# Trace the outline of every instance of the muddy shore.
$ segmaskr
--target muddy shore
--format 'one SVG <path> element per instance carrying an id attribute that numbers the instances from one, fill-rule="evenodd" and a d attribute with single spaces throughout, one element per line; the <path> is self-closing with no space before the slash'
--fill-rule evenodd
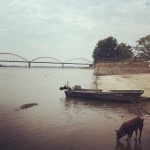
<path id="1" fill-rule="evenodd" d="M 130 109 L 129 107 L 129 111 L 137 113 L 137 115 L 143 115 L 145 114 L 150 115 L 150 80 L 150 74 L 146 74 L 142 73 L 144 74 L 131 74 L 119 75 L 115 75 L 97 76 L 96 79 L 97 85 L 99 89 L 108 90 L 112 89 L 115 90 L 127 90 L 125 89 L 132 90 L 144 90 L 144 95 L 143 93 L 142 97 L 149 97 L 146 99 L 144 99 L 137 103 L 132 103 Z"/>

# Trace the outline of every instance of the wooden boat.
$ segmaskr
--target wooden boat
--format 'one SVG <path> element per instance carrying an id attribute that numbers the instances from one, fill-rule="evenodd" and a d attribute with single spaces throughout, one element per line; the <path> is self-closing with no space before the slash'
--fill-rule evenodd
<path id="1" fill-rule="evenodd" d="M 75 87 L 71 89 L 71 88 L 67 86 L 61 87 L 60 86 L 60 90 L 66 90 L 64 91 L 67 98 L 68 97 L 82 98 L 86 99 L 88 98 L 92 99 L 105 100 L 111 101 L 126 102 L 130 102 L 137 101 L 144 92 L 143 90 L 111 90 L 107 91 L 91 89 L 82 89 L 81 86 L 77 85 L 78 86 L 73 86 Z"/>

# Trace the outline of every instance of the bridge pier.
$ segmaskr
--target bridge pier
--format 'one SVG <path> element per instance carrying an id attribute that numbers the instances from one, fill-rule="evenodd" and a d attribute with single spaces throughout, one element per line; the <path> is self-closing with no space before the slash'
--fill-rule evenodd
<path id="1" fill-rule="evenodd" d="M 64 63 L 62 63 L 62 68 L 64 68 Z"/>
<path id="2" fill-rule="evenodd" d="M 89 64 L 89 68 L 91 68 L 95 66 L 93 64 Z"/>
<path id="3" fill-rule="evenodd" d="M 31 62 L 28 62 L 28 68 L 31 68 Z"/>

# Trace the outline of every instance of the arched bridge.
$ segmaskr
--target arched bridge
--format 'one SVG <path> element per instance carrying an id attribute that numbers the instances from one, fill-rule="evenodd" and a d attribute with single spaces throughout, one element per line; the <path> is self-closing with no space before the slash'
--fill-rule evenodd
<path id="1" fill-rule="evenodd" d="M 31 66 L 31 64 L 62 64 L 62 62 L 55 58 L 51 57 L 45 57 L 47 56 L 43 57 L 39 57 L 34 59 L 29 62 L 29 69 Z"/>
<path id="2" fill-rule="evenodd" d="M 9 63 L 11 65 L 13 63 L 21 63 L 28 64 L 29 60 L 28 60 L 25 58 L 19 55 L 11 53 L 0 53 L 0 63 L 1 61 L 0 66 L 6 66 L 1 63 L 5 63 L 3 64 Z"/>
<path id="3" fill-rule="evenodd" d="M 28 67 L 29 68 L 36 64 L 50 64 L 61 65 L 62 67 L 70 65 L 80 65 L 92 67 L 94 63 L 89 60 L 82 58 L 76 58 L 70 59 L 64 62 L 61 61 L 55 58 L 51 57 L 46 57 L 48 56 L 35 58 L 31 60 L 27 60 L 27 59 L 21 56 L 11 53 L 0 53 L 0 62 L 3 63 L 14 63 L 12 62 L 17 63 L 25 63 Z M 0 64 L 0 66 L 3 66 L 3 64 Z"/>
<path id="4" fill-rule="evenodd" d="M 90 67 L 94 66 L 93 65 L 93 63 L 89 60 L 82 58 L 72 58 L 74 59 L 70 59 L 62 63 L 62 65 L 88 65 Z"/>

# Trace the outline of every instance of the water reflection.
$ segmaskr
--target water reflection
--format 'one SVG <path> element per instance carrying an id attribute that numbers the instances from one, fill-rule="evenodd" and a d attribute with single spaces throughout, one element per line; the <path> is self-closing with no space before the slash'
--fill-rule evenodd
<path id="1" fill-rule="evenodd" d="M 142 145 L 141 141 L 139 141 L 135 140 L 133 145 L 130 145 L 132 144 L 127 142 L 126 144 L 121 143 L 123 142 L 117 141 L 116 146 L 116 150 L 142 150 Z"/>
<path id="2" fill-rule="evenodd" d="M 103 108 L 107 109 L 106 108 L 114 112 L 120 111 L 118 112 L 124 112 L 132 114 L 136 116 L 140 115 L 136 113 L 138 112 L 134 111 L 133 110 L 134 105 L 131 103 L 123 103 L 113 102 L 102 100 L 98 101 L 100 100 L 89 99 L 85 99 L 73 98 L 66 97 L 65 100 L 64 104 L 66 108 L 74 107 L 79 106 L 81 106 L 85 108 L 85 107 L 90 109 L 99 108 Z"/>
<path id="3" fill-rule="evenodd" d="M 65 104 L 67 105 L 71 104 L 78 105 L 82 105 L 80 104 L 86 105 L 90 107 L 99 107 L 103 106 L 112 107 L 120 107 L 129 106 L 132 104 L 128 103 L 124 103 L 112 102 L 104 100 L 87 99 L 83 99 L 77 98 L 66 97 L 65 100 Z"/>

